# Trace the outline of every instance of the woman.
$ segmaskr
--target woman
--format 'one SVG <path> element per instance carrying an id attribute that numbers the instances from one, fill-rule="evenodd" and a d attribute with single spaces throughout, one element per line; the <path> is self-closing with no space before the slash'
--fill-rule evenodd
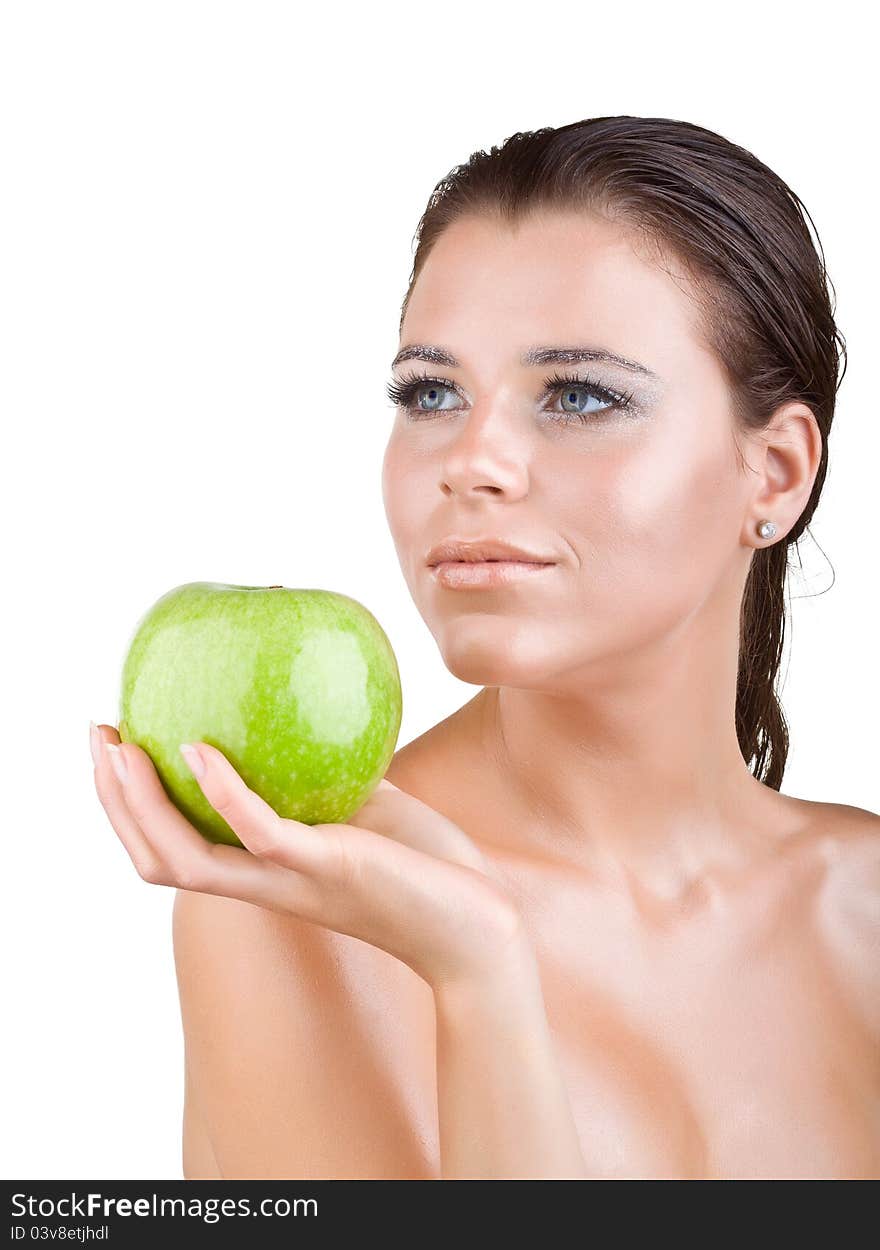
<path id="1" fill-rule="evenodd" d="M 794 192 L 750 153 L 698 125 L 620 115 L 522 134 L 458 167 L 436 187 L 422 220 L 389 394 L 398 408 L 382 466 L 385 506 L 404 577 L 450 671 L 482 689 L 465 706 L 396 753 L 386 780 L 348 824 L 312 827 L 278 819 L 215 748 L 201 743 L 202 788 L 249 849 L 208 845 L 167 800 L 148 756 L 104 724 L 95 782 L 110 819 L 145 880 L 175 886 L 174 943 L 186 1048 L 184 1171 L 187 1178 L 863 1178 L 880 1176 L 880 915 L 880 816 L 854 806 L 804 800 L 781 793 L 788 732 L 774 688 L 782 647 L 787 554 L 812 518 L 824 480 L 841 353 L 825 276 Z"/>

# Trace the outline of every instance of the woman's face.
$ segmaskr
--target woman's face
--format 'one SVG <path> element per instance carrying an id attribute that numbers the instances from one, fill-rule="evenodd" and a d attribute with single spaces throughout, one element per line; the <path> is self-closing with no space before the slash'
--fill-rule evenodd
<path id="1" fill-rule="evenodd" d="M 439 238 L 412 290 L 399 345 L 441 348 L 459 363 L 454 366 L 412 359 L 394 365 L 393 378 L 422 377 L 409 398 L 410 412 L 398 407 L 382 465 L 385 512 L 409 589 L 451 672 L 468 683 L 564 692 L 572 676 L 609 677 L 611 664 L 672 641 L 680 626 L 700 615 L 710 621 L 719 610 L 736 627 L 739 598 L 752 549 L 744 541 L 752 482 L 738 464 L 728 389 L 719 364 L 696 336 L 696 310 L 682 283 L 640 256 L 618 227 L 586 215 L 553 213 L 512 229 L 486 217 L 459 219 Z M 447 538 L 504 540 L 556 562 L 501 586 L 456 588 L 443 584 L 426 562 L 430 547 Z M 523 364 L 526 351 L 550 348 L 603 350 L 637 363 L 649 374 L 603 359 Z M 545 381 L 556 373 L 577 379 L 546 391 Z M 609 394 L 632 399 L 621 409 Z"/>

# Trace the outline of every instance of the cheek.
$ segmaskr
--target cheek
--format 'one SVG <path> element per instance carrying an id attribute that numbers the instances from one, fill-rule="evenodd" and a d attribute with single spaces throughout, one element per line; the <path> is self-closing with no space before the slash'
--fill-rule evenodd
<path id="1" fill-rule="evenodd" d="M 427 540 L 426 521 L 433 499 L 427 487 L 428 464 L 419 462 L 398 438 L 392 436 L 386 448 L 382 469 L 382 489 L 385 511 L 390 531 L 402 563 L 410 560 L 412 546 L 418 547 L 417 555 L 422 555 L 420 544 Z"/>
<path id="2" fill-rule="evenodd" d="M 743 508 L 743 488 L 732 445 L 726 445 L 722 435 L 696 434 L 690 429 L 674 439 L 665 434 L 611 449 L 585 463 L 579 492 L 570 475 L 561 477 L 560 522 L 570 528 L 565 532 L 581 557 L 581 586 L 586 600 L 607 599 L 608 616 L 655 612 L 674 621 L 704 598 L 738 548 Z"/>

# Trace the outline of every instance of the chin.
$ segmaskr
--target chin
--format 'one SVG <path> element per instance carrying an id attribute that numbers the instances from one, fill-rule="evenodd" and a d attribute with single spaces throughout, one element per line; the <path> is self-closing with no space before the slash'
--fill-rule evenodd
<path id="1" fill-rule="evenodd" d="M 437 639 L 445 666 L 458 679 L 469 684 L 484 686 L 508 686 L 518 688 L 540 688 L 546 684 L 554 669 L 553 658 L 545 637 L 542 644 L 527 632 L 501 637 L 494 631 L 485 631 L 482 637 L 478 636 L 478 630 L 469 629 L 460 621 L 448 631 L 448 636 Z"/>

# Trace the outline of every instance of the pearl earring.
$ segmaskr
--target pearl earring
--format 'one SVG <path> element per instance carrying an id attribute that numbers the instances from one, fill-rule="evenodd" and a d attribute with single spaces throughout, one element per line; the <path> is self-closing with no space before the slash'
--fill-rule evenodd
<path id="1" fill-rule="evenodd" d="M 758 525 L 758 533 L 763 538 L 771 538 L 776 534 L 777 530 L 776 524 L 769 520 L 763 520 Z"/>

